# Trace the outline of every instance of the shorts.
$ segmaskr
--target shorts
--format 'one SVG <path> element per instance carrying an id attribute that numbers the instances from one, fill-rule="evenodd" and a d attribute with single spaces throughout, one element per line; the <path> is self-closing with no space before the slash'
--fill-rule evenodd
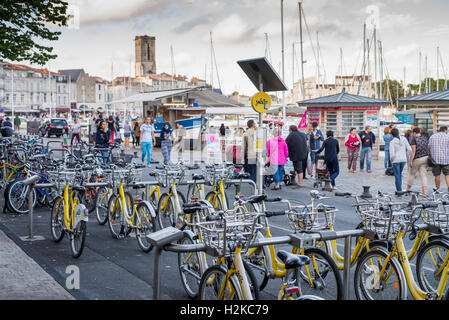
<path id="1" fill-rule="evenodd" d="M 131 133 L 124 133 L 124 137 L 130 137 L 131 135 Z"/>
<path id="2" fill-rule="evenodd" d="M 293 167 L 296 173 L 298 174 L 303 173 L 303 161 L 293 161 L 292 164 L 293 162 Z"/>
<path id="3" fill-rule="evenodd" d="M 441 175 L 441 171 L 445 176 L 449 176 L 449 165 L 445 165 L 435 164 L 432 168 L 432 172 L 435 177 Z"/>

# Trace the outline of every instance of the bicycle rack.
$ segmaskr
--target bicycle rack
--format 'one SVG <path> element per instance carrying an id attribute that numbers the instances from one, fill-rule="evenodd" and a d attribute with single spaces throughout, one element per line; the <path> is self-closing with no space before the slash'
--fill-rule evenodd
<path id="1" fill-rule="evenodd" d="M 42 236 L 34 235 L 33 210 L 33 206 L 32 191 L 34 188 L 52 188 L 56 186 L 50 183 L 40 184 L 35 183 L 40 180 L 39 176 L 35 175 L 23 181 L 25 186 L 30 186 L 28 190 L 28 205 L 29 213 L 28 211 L 29 219 L 29 236 L 19 237 L 23 241 L 32 241 L 43 240 L 46 239 Z"/>
<path id="2" fill-rule="evenodd" d="M 345 231 L 326 231 L 308 234 L 293 234 L 286 236 L 260 239 L 255 241 L 250 247 L 261 247 L 270 245 L 289 244 L 298 248 L 303 248 L 304 244 L 313 241 L 325 241 L 345 238 L 344 256 L 343 287 L 344 287 L 343 300 L 348 300 L 349 296 L 350 282 L 350 277 L 351 241 L 352 237 L 359 236 L 364 236 L 364 230 L 347 230 Z M 160 272 L 160 257 L 163 251 L 167 251 L 179 253 L 186 252 L 193 252 L 206 251 L 206 246 L 203 244 L 183 245 L 171 243 L 180 240 L 186 237 L 186 231 L 182 231 L 173 227 L 168 227 L 151 234 L 147 235 L 147 240 L 156 248 L 155 253 L 153 281 L 153 300 L 160 300 L 160 283 L 161 279 Z"/>

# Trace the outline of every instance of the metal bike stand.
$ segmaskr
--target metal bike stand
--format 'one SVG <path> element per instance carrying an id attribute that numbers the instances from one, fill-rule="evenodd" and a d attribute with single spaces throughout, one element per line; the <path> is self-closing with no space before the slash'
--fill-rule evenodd
<path id="1" fill-rule="evenodd" d="M 328 241 L 343 238 L 345 239 L 344 258 L 343 283 L 343 300 L 349 300 L 350 278 L 350 272 L 351 264 L 350 266 L 351 254 L 351 238 L 355 236 L 364 236 L 365 232 L 362 230 L 349 230 L 347 231 L 327 231 L 319 232 L 311 234 L 296 234 L 290 235 L 291 239 L 292 239 L 291 244 L 296 247 L 300 248 L 304 247 L 304 244 L 313 240 L 320 241 Z"/>
<path id="2" fill-rule="evenodd" d="M 53 184 L 36 184 L 36 182 L 40 180 L 39 176 L 35 175 L 23 181 L 23 182 L 25 186 L 29 186 L 28 191 L 28 205 L 29 213 L 28 211 L 29 219 L 29 234 L 30 235 L 21 237 L 19 238 L 23 241 L 30 242 L 39 240 L 43 240 L 46 239 L 42 236 L 40 236 L 34 235 L 33 212 L 34 212 L 33 203 L 32 190 L 37 187 L 39 188 L 43 188 L 48 185 L 48 187 L 53 187 Z"/>

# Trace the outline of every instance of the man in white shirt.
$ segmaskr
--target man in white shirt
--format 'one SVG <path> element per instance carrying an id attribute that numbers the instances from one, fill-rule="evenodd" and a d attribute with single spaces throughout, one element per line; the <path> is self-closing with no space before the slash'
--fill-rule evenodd
<path id="1" fill-rule="evenodd" d="M 147 166 L 151 168 L 151 157 L 152 147 L 155 142 L 154 128 L 152 124 L 151 123 L 151 117 L 147 117 L 144 124 L 140 127 L 140 144 L 142 147 L 142 164 L 145 164 L 145 158 L 147 155 Z"/>
<path id="2" fill-rule="evenodd" d="M 74 123 L 71 128 L 72 133 L 71 140 L 71 145 L 73 145 L 73 141 L 76 136 L 77 140 L 77 143 L 81 142 L 80 141 L 80 125 L 78 121 L 79 120 L 75 118 L 74 121 Z"/>

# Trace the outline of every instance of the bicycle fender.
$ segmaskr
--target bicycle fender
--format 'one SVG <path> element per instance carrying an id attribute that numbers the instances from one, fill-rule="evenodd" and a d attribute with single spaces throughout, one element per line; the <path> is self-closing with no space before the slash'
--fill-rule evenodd
<path id="1" fill-rule="evenodd" d="M 83 204 L 79 204 L 76 206 L 75 213 L 75 221 L 74 226 L 76 226 L 82 221 L 88 222 L 88 211 L 87 207 Z"/>
<path id="2" fill-rule="evenodd" d="M 145 200 L 141 202 L 146 203 L 147 206 L 149 207 L 151 216 L 152 218 L 156 218 L 156 212 L 152 204 L 148 201 Z"/>

